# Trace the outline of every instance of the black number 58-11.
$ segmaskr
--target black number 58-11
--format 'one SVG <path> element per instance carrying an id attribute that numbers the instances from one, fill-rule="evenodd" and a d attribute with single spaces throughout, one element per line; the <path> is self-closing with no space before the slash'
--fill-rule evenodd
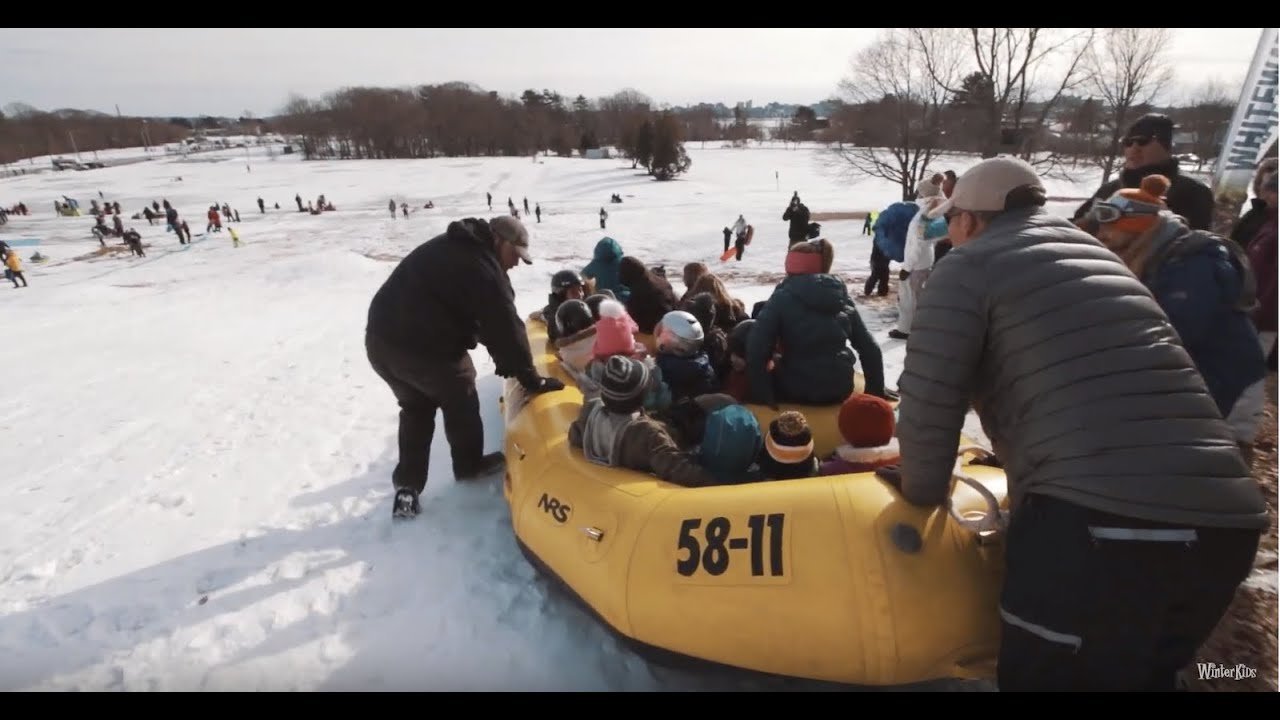
<path id="1" fill-rule="evenodd" d="M 783 557 L 783 539 L 784 513 L 752 515 L 748 517 L 749 536 L 733 537 L 730 519 L 716 516 L 707 522 L 700 541 L 696 531 L 704 525 L 701 517 L 682 520 L 676 548 L 686 554 L 677 558 L 676 569 L 680 575 L 689 577 L 701 570 L 712 576 L 719 576 L 727 571 L 735 551 L 747 550 L 750 558 L 751 575 L 757 577 L 766 576 L 766 550 L 768 555 L 767 574 L 774 577 L 784 576 Z"/>

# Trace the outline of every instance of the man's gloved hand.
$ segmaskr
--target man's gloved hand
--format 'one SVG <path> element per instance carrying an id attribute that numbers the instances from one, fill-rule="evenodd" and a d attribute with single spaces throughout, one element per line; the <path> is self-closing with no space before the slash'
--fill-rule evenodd
<path id="1" fill-rule="evenodd" d="M 998 468 L 1003 468 L 1003 464 L 996 455 L 993 454 L 973 459 L 969 464 L 972 465 L 980 465 Z"/>
<path id="2" fill-rule="evenodd" d="M 911 273 L 905 270 L 900 270 L 899 277 L 899 281 L 907 281 Z"/>
<path id="3" fill-rule="evenodd" d="M 531 394 L 539 394 L 561 390 L 565 388 L 564 383 L 555 378 L 543 377 L 535 375 L 528 382 L 522 382 L 525 389 Z"/>
<path id="4" fill-rule="evenodd" d="M 874 472 L 876 476 L 886 481 L 898 491 L 901 492 L 901 475 L 900 466 L 896 465 L 877 467 Z"/>

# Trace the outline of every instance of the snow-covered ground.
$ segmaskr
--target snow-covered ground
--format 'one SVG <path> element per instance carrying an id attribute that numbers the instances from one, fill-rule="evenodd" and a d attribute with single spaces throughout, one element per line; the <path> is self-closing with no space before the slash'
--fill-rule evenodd
<path id="1" fill-rule="evenodd" d="M 690 175 L 670 183 L 655 183 L 619 160 L 531 158 L 306 163 L 293 156 L 255 157 L 248 172 L 243 149 L 80 172 L 44 173 L 0 180 L 0 205 L 26 204 L 34 213 L 0 228 L 26 263 L 29 289 L 0 288 L 5 330 L 0 355 L 7 377 L 0 399 L 0 458 L 0 689 L 437 689 L 685 689 L 774 687 L 760 679 L 667 670 L 645 664 L 537 575 L 516 550 L 499 482 L 459 485 L 450 477 L 443 431 L 436 436 L 423 516 L 393 527 L 389 505 L 398 409 L 391 394 L 369 367 L 362 348 L 366 305 L 397 259 L 459 217 L 505 214 L 507 200 L 542 204 L 542 223 L 529 222 L 536 264 L 511 271 L 522 314 L 542 306 L 554 270 L 583 267 L 604 232 L 650 264 L 665 264 L 677 288 L 682 265 L 707 261 L 748 304 L 766 298 L 782 267 L 786 233 L 781 215 L 794 189 L 814 212 L 879 209 L 897 198 L 896 188 L 882 181 L 850 182 L 828 175 L 814 149 L 702 149 L 694 143 Z M 138 260 L 119 250 L 97 255 L 89 217 L 55 217 L 52 202 L 66 194 L 86 209 L 99 192 L 131 214 L 157 199 L 173 202 L 197 238 L 189 247 L 142 219 L 126 223 L 142 232 L 148 257 Z M 866 278 L 870 246 L 858 220 L 822 223 L 837 247 L 836 269 L 852 282 Z M 897 300 L 860 298 L 859 303 L 884 348 L 891 385 L 900 373 L 904 343 L 887 338 Z M 489 450 L 500 448 L 499 382 L 483 347 L 475 352 Z M 742 263 L 719 264 L 722 232 L 741 212 L 757 231 Z M 203 235 L 206 208 L 216 202 L 240 211 L 240 249 L 224 233 Z M 307 202 L 323 193 L 338 209 L 318 216 L 296 212 L 295 192 Z M 1095 176 L 1074 185 L 1050 182 L 1053 195 L 1088 196 Z M 387 213 L 390 198 L 415 208 L 407 219 Z M 938 164 L 962 171 L 974 158 Z M 608 229 L 601 233 L 597 213 L 609 211 Z M 32 264 L 36 249 L 50 260 Z"/>

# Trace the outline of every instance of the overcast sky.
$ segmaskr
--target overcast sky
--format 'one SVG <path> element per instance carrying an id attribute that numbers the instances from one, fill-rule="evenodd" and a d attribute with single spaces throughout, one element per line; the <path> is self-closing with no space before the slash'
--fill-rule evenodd
<path id="1" fill-rule="evenodd" d="M 278 112 L 291 92 L 314 97 L 346 85 L 404 86 L 460 80 L 511 95 L 533 86 L 593 98 L 632 86 L 661 103 L 768 101 L 807 103 L 831 96 L 853 53 L 874 39 L 879 29 L 429 29 L 0 29 L 0 107 L 18 101 L 46 110 L 64 107 L 84 108 L 138 115 L 269 115 Z M 1262 29 L 1208 29 L 1176 29 L 1170 56 L 1182 91 L 1213 77 L 1232 83 L 1237 93 Z"/>

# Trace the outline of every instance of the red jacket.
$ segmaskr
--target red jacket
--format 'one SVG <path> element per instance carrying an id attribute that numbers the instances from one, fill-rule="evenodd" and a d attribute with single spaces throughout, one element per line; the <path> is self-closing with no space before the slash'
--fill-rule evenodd
<path id="1" fill-rule="evenodd" d="M 1253 323 L 1259 332 L 1277 332 L 1277 218 L 1275 214 L 1271 214 L 1248 245 L 1247 251 L 1254 275 L 1256 279 L 1258 306 L 1252 314 Z"/>

